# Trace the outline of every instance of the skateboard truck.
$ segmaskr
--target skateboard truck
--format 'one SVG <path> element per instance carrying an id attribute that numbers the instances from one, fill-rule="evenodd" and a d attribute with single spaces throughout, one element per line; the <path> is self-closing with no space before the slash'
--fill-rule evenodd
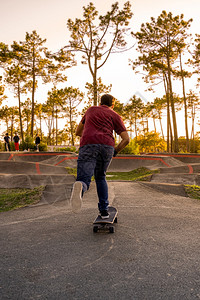
<path id="1" fill-rule="evenodd" d="M 117 223 L 117 216 L 118 212 L 116 208 L 112 207 L 108 207 L 109 218 L 103 220 L 99 214 L 93 223 L 93 232 L 96 233 L 99 231 L 102 231 L 107 230 L 111 233 L 114 233 L 115 231 L 114 223 Z"/>

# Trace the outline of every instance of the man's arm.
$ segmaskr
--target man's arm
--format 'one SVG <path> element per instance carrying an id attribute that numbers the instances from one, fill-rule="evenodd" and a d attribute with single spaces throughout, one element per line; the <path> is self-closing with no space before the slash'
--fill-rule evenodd
<path id="1" fill-rule="evenodd" d="M 84 124 L 81 122 L 80 122 L 77 128 L 75 134 L 77 135 L 75 136 L 80 136 L 81 138 L 82 134 L 84 128 Z"/>
<path id="2" fill-rule="evenodd" d="M 115 147 L 115 157 L 116 155 L 116 154 L 122 150 L 124 147 L 125 149 L 125 146 L 129 143 L 130 139 L 128 134 L 127 131 L 123 131 L 120 135 L 121 139 L 122 139 L 119 144 Z"/>

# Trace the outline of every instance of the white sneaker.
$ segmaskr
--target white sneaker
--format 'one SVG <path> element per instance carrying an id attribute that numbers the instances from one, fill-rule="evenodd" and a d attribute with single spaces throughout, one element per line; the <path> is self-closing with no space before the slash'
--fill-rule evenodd
<path id="1" fill-rule="evenodd" d="M 82 204 L 82 183 L 80 181 L 76 181 L 73 186 L 73 188 L 70 201 L 71 202 L 72 210 L 73 212 L 77 212 L 81 210 Z"/>

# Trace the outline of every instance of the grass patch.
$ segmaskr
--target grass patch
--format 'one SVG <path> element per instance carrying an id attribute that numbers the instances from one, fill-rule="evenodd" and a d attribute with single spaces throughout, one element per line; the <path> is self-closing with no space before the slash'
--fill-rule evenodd
<path id="1" fill-rule="evenodd" d="M 190 198 L 196 199 L 200 200 L 200 186 L 194 185 L 184 185 L 186 192 Z"/>
<path id="2" fill-rule="evenodd" d="M 142 167 L 128 172 L 107 172 L 107 175 L 105 179 L 115 181 L 113 180 L 120 181 L 118 180 L 127 181 L 134 181 L 138 180 L 143 181 L 147 181 L 151 175 L 160 172 L 157 170 L 150 170 L 146 168 Z M 74 175 L 76 178 L 77 174 L 77 169 L 75 168 L 71 168 L 67 167 L 68 174 Z M 93 177 L 92 180 L 94 180 Z"/>
<path id="3" fill-rule="evenodd" d="M 40 201 L 42 193 L 45 187 L 41 186 L 33 189 L 0 189 L 0 212 L 3 212 L 8 211 L 27 206 L 28 205 L 35 204 Z"/>
<path id="4" fill-rule="evenodd" d="M 150 170 L 146 168 L 142 167 L 128 172 L 107 172 L 107 176 L 106 179 L 108 180 L 112 180 L 137 181 L 147 181 L 151 175 L 160 172 L 157 170 Z"/>
<path id="5" fill-rule="evenodd" d="M 73 175 L 76 177 L 77 177 L 77 168 L 74 168 L 66 167 L 68 174 Z"/>

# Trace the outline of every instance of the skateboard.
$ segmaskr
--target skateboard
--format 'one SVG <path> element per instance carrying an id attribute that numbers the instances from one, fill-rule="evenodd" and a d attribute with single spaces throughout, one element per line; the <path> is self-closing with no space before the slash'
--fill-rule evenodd
<path id="1" fill-rule="evenodd" d="M 109 230 L 110 233 L 114 233 L 115 232 L 115 228 L 113 224 L 116 223 L 117 223 L 117 216 L 118 212 L 116 208 L 112 207 L 108 207 L 109 217 L 110 218 L 104 219 L 103 220 L 99 214 L 95 220 L 94 219 L 93 226 L 93 232 L 95 233 L 101 230 Z"/>

